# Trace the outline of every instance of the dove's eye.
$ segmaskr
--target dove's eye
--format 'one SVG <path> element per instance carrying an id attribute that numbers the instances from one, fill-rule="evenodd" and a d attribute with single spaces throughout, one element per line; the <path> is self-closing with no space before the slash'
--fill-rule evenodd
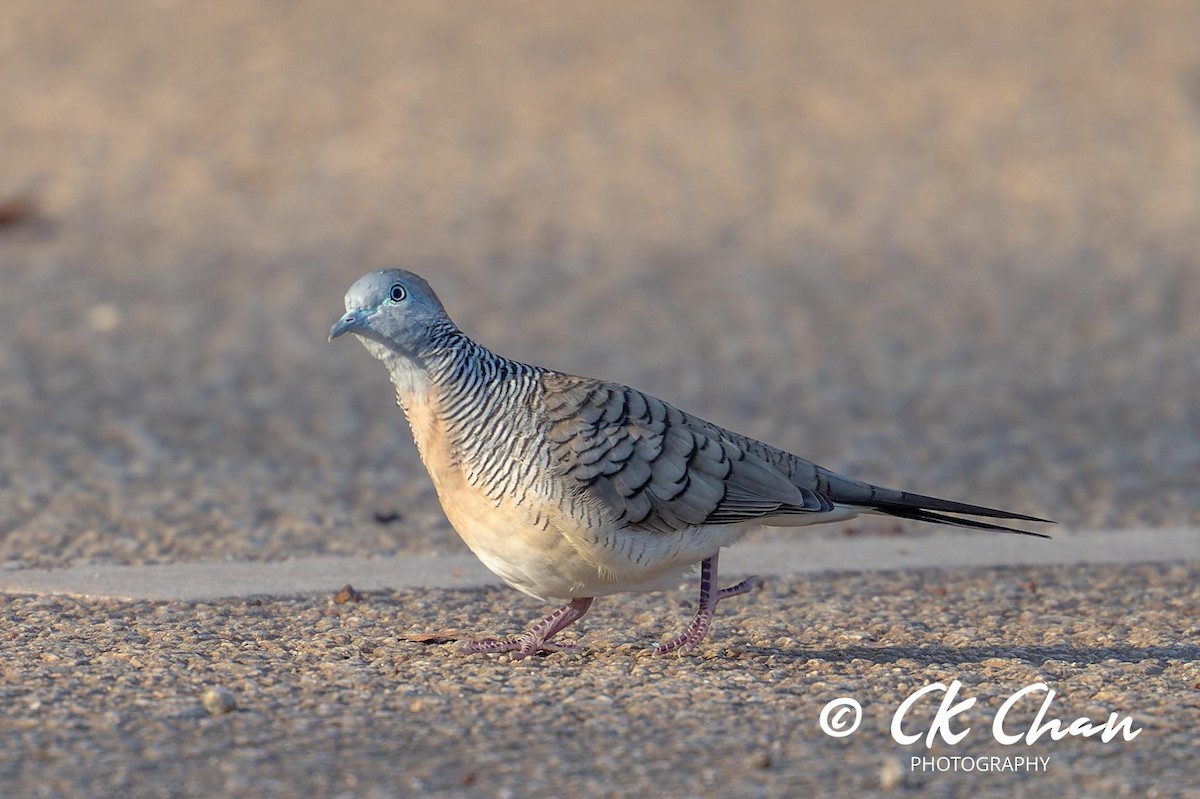
<path id="1" fill-rule="evenodd" d="M 403 285 L 399 283 L 392 285 L 389 294 L 389 296 L 392 302 L 398 303 L 405 299 L 407 292 Z"/>

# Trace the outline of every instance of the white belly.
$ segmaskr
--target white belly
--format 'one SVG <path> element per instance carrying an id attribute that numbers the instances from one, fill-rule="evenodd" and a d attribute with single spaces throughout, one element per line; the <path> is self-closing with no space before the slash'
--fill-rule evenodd
<path id="1" fill-rule="evenodd" d="M 656 533 L 616 527 L 602 512 L 592 508 L 558 508 L 551 503 L 513 505 L 503 501 L 499 506 L 477 492 L 439 492 L 446 515 L 464 541 L 483 563 L 509 585 L 539 599 L 568 599 L 674 587 L 696 564 L 736 541 L 744 531 L 731 526 L 708 526 L 672 533 Z"/>
<path id="2" fill-rule="evenodd" d="M 645 533 L 627 530 L 609 531 L 581 545 L 561 531 L 549 530 L 546 537 L 520 536 L 520 543 L 511 541 L 501 546 L 489 546 L 476 535 L 467 543 L 484 564 L 511 586 L 534 597 L 568 599 L 672 588 L 701 561 L 714 555 L 739 537 L 739 533 L 730 527 L 714 526 L 694 529 L 678 534 Z"/>
<path id="3" fill-rule="evenodd" d="M 467 508 L 461 502 L 454 507 L 444 507 L 452 524 L 480 561 L 509 585 L 539 599 L 569 599 L 672 588 L 700 562 L 717 554 L 722 547 L 730 546 L 750 530 L 764 525 L 756 523 L 694 527 L 671 534 L 619 528 L 596 516 L 582 523 L 572 515 L 557 515 L 543 519 L 521 508 L 502 509 L 487 501 L 473 503 Z M 836 521 L 858 515 L 855 510 L 839 508 L 829 513 L 791 516 L 769 521 L 792 526 Z"/>

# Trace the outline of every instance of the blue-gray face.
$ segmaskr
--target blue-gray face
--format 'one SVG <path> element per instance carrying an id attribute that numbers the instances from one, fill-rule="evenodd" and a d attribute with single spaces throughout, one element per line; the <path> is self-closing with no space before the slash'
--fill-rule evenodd
<path id="1" fill-rule="evenodd" d="M 346 333 L 354 333 L 392 345 L 402 345 L 414 332 L 414 328 L 426 326 L 431 319 L 445 314 L 441 304 L 425 280 L 409 271 L 390 269 L 370 273 L 358 279 L 351 287 L 345 296 L 346 313 L 332 326 L 329 336 L 330 341 Z"/>

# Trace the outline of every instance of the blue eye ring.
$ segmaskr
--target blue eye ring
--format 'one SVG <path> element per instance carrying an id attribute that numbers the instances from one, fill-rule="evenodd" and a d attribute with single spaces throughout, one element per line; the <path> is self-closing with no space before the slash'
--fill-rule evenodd
<path id="1" fill-rule="evenodd" d="M 389 298 L 392 302 L 397 303 L 402 301 L 407 297 L 407 292 L 404 286 L 400 282 L 392 285 L 389 291 Z"/>

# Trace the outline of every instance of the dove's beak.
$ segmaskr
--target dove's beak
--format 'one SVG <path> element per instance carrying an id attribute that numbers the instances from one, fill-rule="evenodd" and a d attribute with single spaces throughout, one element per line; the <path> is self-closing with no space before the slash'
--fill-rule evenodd
<path id="1" fill-rule="evenodd" d="M 329 334 L 329 342 L 348 332 L 354 332 L 363 328 L 367 312 L 365 309 L 357 309 L 346 312 L 332 327 Z"/>

